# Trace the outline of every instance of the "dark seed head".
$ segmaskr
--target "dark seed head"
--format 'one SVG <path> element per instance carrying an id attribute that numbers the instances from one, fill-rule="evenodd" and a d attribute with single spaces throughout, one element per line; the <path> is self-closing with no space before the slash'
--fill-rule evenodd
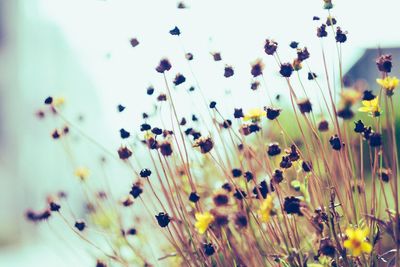
<path id="1" fill-rule="evenodd" d="M 215 252 L 214 245 L 213 247 L 212 243 L 205 243 L 203 246 L 203 248 L 205 255 L 210 256 L 212 256 Z"/>
<path id="2" fill-rule="evenodd" d="M 46 104 L 47 105 L 51 105 L 53 101 L 53 98 L 50 96 L 48 97 L 44 100 L 45 105 Z"/>
<path id="3" fill-rule="evenodd" d="M 299 101 L 297 102 L 299 103 L 297 103 L 301 113 L 303 114 L 306 113 L 310 113 L 312 110 L 312 106 L 310 101 L 308 100 L 310 99 L 304 99 Z"/>
<path id="4" fill-rule="evenodd" d="M 224 71 L 224 77 L 228 78 L 234 75 L 234 71 L 232 67 L 230 66 L 225 66 Z"/>
<path id="5" fill-rule="evenodd" d="M 246 177 L 247 182 L 251 181 L 252 179 L 253 181 L 254 176 L 252 172 L 248 171 L 247 170 L 244 174 L 245 179 Z"/>
<path id="6" fill-rule="evenodd" d="M 120 147 L 118 151 L 118 156 L 119 154 L 120 159 L 125 160 L 132 156 L 132 151 L 130 151 L 126 146 L 124 147 Z"/>
<path id="7" fill-rule="evenodd" d="M 302 168 L 304 172 L 310 172 L 312 170 L 312 166 L 311 162 L 309 162 L 303 161 L 302 164 Z"/>
<path id="8" fill-rule="evenodd" d="M 272 177 L 272 181 L 273 179 L 274 183 L 278 184 L 283 181 L 283 171 L 282 171 L 278 169 L 276 169 L 273 174 Z"/>
<path id="9" fill-rule="evenodd" d="M 378 147 L 382 145 L 382 135 L 379 133 L 375 133 L 377 132 L 373 133 L 372 133 L 369 138 L 369 145 L 372 147 Z"/>
<path id="10" fill-rule="evenodd" d="M 363 100 L 369 101 L 373 100 L 376 96 L 371 92 L 373 91 L 365 90 L 363 93 Z"/>
<path id="11" fill-rule="evenodd" d="M 362 121 L 360 120 L 356 121 L 358 122 L 354 122 L 355 126 L 354 130 L 356 133 L 360 133 L 364 132 L 365 128 L 365 127 Z"/>
<path id="12" fill-rule="evenodd" d="M 229 196 L 224 193 L 217 193 L 215 196 L 214 194 L 213 201 L 216 206 L 223 206 L 227 205 L 229 201 Z"/>
<path id="13" fill-rule="evenodd" d="M 271 107 L 267 107 L 266 110 L 266 116 L 269 120 L 273 120 L 277 118 L 280 115 L 281 109 Z"/>
<path id="14" fill-rule="evenodd" d="M 266 39 L 264 47 L 264 50 L 267 55 L 272 55 L 276 52 L 278 45 L 278 43 L 272 40 L 268 39 Z"/>
<path id="15" fill-rule="evenodd" d="M 159 214 L 155 216 L 160 227 L 165 228 L 163 227 L 167 227 L 171 220 L 171 219 L 167 213 L 161 212 Z"/>
<path id="16" fill-rule="evenodd" d="M 215 101 L 211 101 L 209 105 L 210 108 L 212 109 L 216 107 L 216 102 Z"/>
<path id="17" fill-rule="evenodd" d="M 301 205 L 300 199 L 297 198 L 293 196 L 289 197 L 286 197 L 284 201 L 284 211 L 288 214 L 297 214 L 300 216 L 302 216 L 303 215 L 300 209 Z"/>
<path id="18" fill-rule="evenodd" d="M 392 68 L 392 55 L 387 54 L 379 56 L 376 60 L 376 63 L 379 71 L 383 72 L 390 73 Z"/>
<path id="19" fill-rule="evenodd" d="M 165 73 L 163 72 L 168 71 L 170 70 L 172 66 L 168 59 L 162 59 L 159 64 L 156 68 L 156 71 L 160 73 Z"/>
<path id="20" fill-rule="evenodd" d="M 137 38 L 132 38 L 130 41 L 131 46 L 134 47 L 138 46 L 139 44 L 139 42 Z"/>
<path id="21" fill-rule="evenodd" d="M 326 37 L 328 34 L 326 30 L 326 26 L 327 25 L 323 24 L 321 26 L 317 28 L 317 36 L 320 38 Z"/>
<path id="22" fill-rule="evenodd" d="M 321 132 L 325 132 L 329 130 L 329 125 L 328 121 L 324 120 L 323 120 L 319 122 L 318 126 L 318 130 Z"/>
<path id="23" fill-rule="evenodd" d="M 239 119 L 239 118 L 243 118 L 244 116 L 243 110 L 240 108 L 236 109 L 235 107 L 234 112 L 234 118 Z"/>
<path id="24" fill-rule="evenodd" d="M 237 212 L 239 213 L 236 213 L 234 220 L 236 226 L 240 229 L 246 228 L 248 224 L 248 221 L 246 213 L 242 212 Z"/>
<path id="25" fill-rule="evenodd" d="M 53 201 L 52 201 L 49 203 L 50 209 L 52 212 L 58 212 L 61 208 L 61 206 L 57 203 Z"/>
<path id="26" fill-rule="evenodd" d="M 232 174 L 234 178 L 237 178 L 241 176 L 242 175 L 242 171 L 239 169 L 234 168 L 233 170 L 232 168 Z"/>
<path id="27" fill-rule="evenodd" d="M 339 135 L 335 135 L 330 137 L 329 142 L 331 145 L 333 149 L 338 151 L 341 150 L 343 144 L 342 143 L 339 137 L 337 136 Z"/>
<path id="28" fill-rule="evenodd" d="M 186 79 L 183 74 L 178 73 L 178 75 L 177 73 L 173 82 L 175 86 L 177 86 L 185 82 L 186 80 Z"/>
<path id="29" fill-rule="evenodd" d="M 198 202 L 200 198 L 200 196 L 195 192 L 191 192 L 189 196 L 189 201 L 193 202 L 194 203 Z"/>
<path id="30" fill-rule="evenodd" d="M 308 72 L 308 74 L 307 79 L 309 80 L 313 80 L 318 77 L 317 76 L 316 74 L 312 72 Z"/>
<path id="31" fill-rule="evenodd" d="M 294 49 L 296 49 L 297 48 L 299 43 L 295 41 L 292 41 L 289 46 Z"/>
<path id="32" fill-rule="evenodd" d="M 283 63 L 280 68 L 280 71 L 279 72 L 282 76 L 287 78 L 290 77 L 294 70 L 292 65 L 289 63 Z"/>
<path id="33" fill-rule="evenodd" d="M 281 152 L 281 148 L 280 148 L 278 143 L 271 143 L 271 145 L 270 143 L 268 147 L 267 154 L 270 156 L 275 156 L 280 154 Z"/>
<path id="34" fill-rule="evenodd" d="M 281 162 L 280 161 L 280 166 L 281 168 L 285 168 L 286 169 L 291 167 L 292 166 L 292 162 L 290 160 L 288 156 L 283 156 Z"/>
<path id="35" fill-rule="evenodd" d="M 74 225 L 76 229 L 80 230 L 78 231 L 83 231 L 85 229 L 86 225 L 86 224 L 83 220 L 79 220 L 77 221 L 76 221 Z"/>
<path id="36" fill-rule="evenodd" d="M 171 30 L 168 32 L 172 35 L 176 35 L 179 36 L 181 34 L 180 29 L 176 26 Z"/>
<path id="37" fill-rule="evenodd" d="M 120 137 L 123 139 L 129 138 L 130 137 L 130 133 L 124 129 L 122 127 L 120 130 Z"/>
<path id="38" fill-rule="evenodd" d="M 144 168 L 146 169 L 142 169 L 140 172 L 140 176 L 143 178 L 148 178 L 151 174 L 152 173 L 150 169 Z"/>
<path id="39" fill-rule="evenodd" d="M 143 192 L 142 185 L 138 182 L 136 182 L 132 187 L 130 193 L 135 199 L 139 197 Z"/>

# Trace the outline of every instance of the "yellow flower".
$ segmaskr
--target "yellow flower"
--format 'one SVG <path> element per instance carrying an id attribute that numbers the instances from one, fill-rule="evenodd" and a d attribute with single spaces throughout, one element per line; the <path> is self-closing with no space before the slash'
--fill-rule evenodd
<path id="1" fill-rule="evenodd" d="M 88 168 L 84 167 L 80 167 L 75 170 L 74 175 L 81 179 L 81 180 L 85 180 L 89 175 L 90 173 Z"/>
<path id="2" fill-rule="evenodd" d="M 393 96 L 393 90 L 398 86 L 400 81 L 399 80 L 397 77 L 393 76 L 393 77 L 388 76 L 383 79 L 376 79 L 376 82 L 382 87 L 387 90 L 386 91 L 387 95 L 391 96 L 392 94 Z"/>
<path id="3" fill-rule="evenodd" d="M 204 234 L 208 228 L 210 224 L 214 221 L 215 218 L 214 217 L 211 213 L 207 212 L 203 212 L 205 213 L 196 213 L 195 216 L 196 220 L 195 227 L 198 231 L 200 234 Z"/>
<path id="4" fill-rule="evenodd" d="M 360 100 L 361 96 L 361 92 L 353 89 L 346 89 L 341 92 L 341 99 L 345 105 L 353 105 Z"/>
<path id="5" fill-rule="evenodd" d="M 258 211 L 258 215 L 261 221 L 263 222 L 267 222 L 270 220 L 270 216 L 273 210 L 273 197 L 270 195 L 267 196 L 267 197 L 262 203 Z"/>
<path id="6" fill-rule="evenodd" d="M 360 106 L 359 111 L 363 112 L 367 112 L 371 114 L 372 116 L 376 117 L 380 115 L 381 110 L 379 106 L 379 101 L 378 97 L 373 98 L 375 99 L 369 100 L 363 100 L 362 103 L 363 107 L 361 107 Z"/>
<path id="7" fill-rule="evenodd" d="M 65 102 L 65 98 L 63 97 L 58 97 L 53 100 L 53 104 L 55 107 L 59 107 L 62 106 Z"/>
<path id="8" fill-rule="evenodd" d="M 264 117 L 266 116 L 266 112 L 263 110 L 259 108 L 252 108 L 254 109 L 250 109 L 245 115 L 243 119 L 244 121 L 248 121 L 250 120 L 254 122 L 260 121 L 262 117 Z"/>
<path id="9" fill-rule="evenodd" d="M 347 238 L 344 242 L 343 244 L 345 248 L 350 250 L 351 254 L 356 257 L 360 255 L 362 253 L 370 253 L 372 250 L 372 246 L 366 239 L 369 233 L 369 229 L 366 227 L 361 229 L 359 228 L 354 228 L 356 229 L 348 228 L 346 230 L 346 234 Z"/>

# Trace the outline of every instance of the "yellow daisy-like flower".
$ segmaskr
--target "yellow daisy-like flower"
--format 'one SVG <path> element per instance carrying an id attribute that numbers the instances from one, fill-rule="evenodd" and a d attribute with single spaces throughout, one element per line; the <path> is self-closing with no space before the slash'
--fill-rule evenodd
<path id="1" fill-rule="evenodd" d="M 381 110 L 379 106 L 379 98 L 377 97 L 373 98 L 375 99 L 369 100 L 363 100 L 362 103 L 363 107 L 360 107 L 359 110 L 361 112 L 366 112 L 370 113 L 373 117 L 376 117 L 380 115 Z"/>
<path id="2" fill-rule="evenodd" d="M 363 253 L 370 253 L 372 250 L 372 246 L 366 239 L 369 233 L 369 229 L 366 227 L 364 228 L 347 228 L 346 230 L 346 234 L 347 238 L 344 242 L 343 244 L 346 249 L 350 250 L 352 256 L 356 257 L 362 254 Z"/>
<path id="3" fill-rule="evenodd" d="M 353 89 L 346 89 L 341 92 L 341 98 L 342 102 L 346 105 L 353 105 L 361 99 L 361 92 Z"/>
<path id="4" fill-rule="evenodd" d="M 376 82 L 385 89 L 388 96 L 394 95 L 393 94 L 393 90 L 398 86 L 400 81 L 399 80 L 397 77 L 393 76 L 394 77 L 388 76 L 383 79 L 376 79 Z"/>
<path id="5" fill-rule="evenodd" d="M 258 108 L 252 108 L 254 109 L 250 109 L 245 115 L 243 119 L 244 121 L 248 121 L 250 120 L 254 122 L 260 121 L 262 117 L 264 117 L 266 116 L 266 112 L 262 109 Z"/>
<path id="6" fill-rule="evenodd" d="M 200 234 L 204 234 L 208 228 L 210 224 L 214 221 L 215 218 L 214 217 L 211 213 L 207 212 L 203 212 L 205 213 L 196 213 L 195 216 L 196 220 L 195 227 Z"/>
<path id="7" fill-rule="evenodd" d="M 53 100 L 53 104 L 55 107 L 59 107 L 62 106 L 65 102 L 65 98 L 63 97 L 58 97 Z"/>
<path id="8" fill-rule="evenodd" d="M 262 223 L 263 222 L 269 222 L 271 214 L 273 210 L 273 197 L 270 195 L 267 196 L 267 197 L 262 203 L 258 211 L 258 215 Z"/>
<path id="9" fill-rule="evenodd" d="M 80 167 L 75 170 L 74 175 L 82 180 L 87 180 L 85 179 L 89 176 L 90 172 L 88 168 L 84 167 Z"/>

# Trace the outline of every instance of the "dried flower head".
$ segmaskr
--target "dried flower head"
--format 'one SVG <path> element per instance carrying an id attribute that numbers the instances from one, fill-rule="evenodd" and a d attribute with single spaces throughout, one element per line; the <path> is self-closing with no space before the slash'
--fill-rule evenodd
<path id="1" fill-rule="evenodd" d="M 266 39 L 264 47 L 264 50 L 267 55 L 272 55 L 276 52 L 278 45 L 278 43 L 273 40 L 269 39 Z"/>
<path id="2" fill-rule="evenodd" d="M 205 154 L 211 151 L 214 145 L 214 144 L 211 138 L 209 137 L 200 137 L 194 142 L 193 147 L 200 147 L 200 149 L 201 153 Z"/>
<path id="3" fill-rule="evenodd" d="M 379 56 L 376 60 L 376 64 L 378 68 L 379 71 L 387 73 L 390 73 L 392 68 L 392 55 L 387 54 Z"/>
<path id="4" fill-rule="evenodd" d="M 262 75 L 264 67 L 264 65 L 261 59 L 257 59 L 254 63 L 251 64 L 251 73 L 253 77 L 258 77 L 256 76 Z"/>

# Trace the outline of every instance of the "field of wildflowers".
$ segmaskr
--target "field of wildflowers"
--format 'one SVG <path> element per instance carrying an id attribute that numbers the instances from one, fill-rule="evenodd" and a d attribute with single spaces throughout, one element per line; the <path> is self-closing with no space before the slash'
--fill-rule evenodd
<path id="1" fill-rule="evenodd" d="M 379 73 L 374 88 L 367 89 L 349 85 L 343 77 L 342 60 L 342 48 L 348 41 L 348 34 L 335 18 L 332 0 L 323 0 L 321 16 L 314 16 L 316 38 L 321 44 L 321 51 L 311 51 L 295 40 L 289 44 L 280 44 L 278 40 L 268 38 L 260 47 L 275 64 L 276 69 L 288 87 L 278 95 L 271 95 L 264 74 L 265 67 L 262 59 L 254 60 L 249 70 L 253 78 L 247 91 L 263 91 L 262 105 L 247 110 L 237 106 L 227 117 L 218 109 L 225 104 L 212 101 L 213 96 L 204 94 L 191 64 L 197 56 L 183 49 L 190 75 L 196 81 L 194 86 L 188 86 L 186 79 L 168 58 L 162 58 L 154 68 L 165 85 L 160 91 L 150 86 L 143 93 L 154 99 L 156 110 L 153 114 L 142 112 L 143 123 L 134 133 L 120 128 L 121 146 L 110 151 L 84 132 L 64 115 L 64 98 L 55 96 L 46 97 L 42 108 L 36 114 L 39 119 L 55 118 L 57 127 L 49 135 L 62 147 L 75 169 L 71 172 L 80 183 L 87 215 L 79 219 L 69 204 L 69 192 L 59 191 L 46 198 L 44 210 L 27 210 L 26 219 L 35 223 L 51 223 L 54 216 L 64 221 L 65 229 L 82 240 L 82 247 L 90 248 L 93 256 L 93 266 L 307 266 L 398 266 L 400 240 L 398 166 L 395 97 L 399 81 L 393 73 L 396 60 L 383 52 L 376 55 L 376 66 Z M 105 186 L 100 189 L 96 184 L 100 178 L 94 176 L 84 162 L 77 162 L 68 145 L 72 131 L 104 152 L 98 168 L 107 168 L 108 161 L 116 161 L 131 174 L 132 185 L 121 195 L 113 190 L 116 180 L 104 175 Z M 191 117 L 183 117 L 179 112 L 180 103 L 175 96 L 178 91 L 184 91 L 203 106 L 204 111 L 194 112 Z M 325 73 L 321 79 L 307 62 L 310 56 L 320 57 Z M 335 66 L 327 64 L 325 46 L 327 42 L 335 42 Z M 228 79 L 235 75 L 235 67 L 225 63 L 219 74 Z M 284 59 L 279 56 L 280 49 L 293 50 L 293 59 Z M 224 62 L 223 53 L 214 51 L 210 55 L 216 63 Z M 180 28 L 176 26 L 170 29 L 171 38 L 182 38 Z M 133 38 L 129 41 L 133 49 L 140 45 L 140 40 Z M 307 84 L 313 84 L 320 92 L 310 94 Z M 290 106 L 283 106 L 279 100 L 285 96 L 289 100 Z M 116 107 L 116 113 L 123 113 L 127 107 L 122 104 Z M 186 9 L 185 3 L 179 2 L 177 8 Z"/>

